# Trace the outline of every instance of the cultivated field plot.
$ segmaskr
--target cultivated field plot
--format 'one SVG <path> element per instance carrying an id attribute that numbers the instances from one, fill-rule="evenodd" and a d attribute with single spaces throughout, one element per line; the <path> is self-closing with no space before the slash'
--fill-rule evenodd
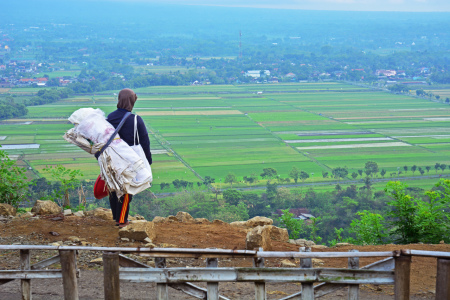
<path id="1" fill-rule="evenodd" d="M 377 162 L 380 168 L 387 171 L 386 177 L 392 177 L 405 166 L 432 167 L 423 176 L 434 175 L 434 163 L 450 164 L 450 134 L 447 129 L 450 118 L 450 107 L 446 104 L 370 90 L 340 83 L 297 83 L 238 85 L 151 87 L 136 89 L 138 100 L 133 111 L 142 116 L 149 130 L 154 159 L 153 172 L 156 184 L 181 179 L 193 182 L 201 181 L 198 177 L 212 176 L 220 184 L 228 173 L 234 173 L 241 181 L 243 176 L 260 175 L 263 168 L 275 168 L 281 178 L 287 178 L 293 166 L 310 174 L 308 181 L 323 181 L 322 172 L 328 172 L 337 167 L 347 167 L 350 174 L 364 168 L 364 164 L 370 160 Z M 28 115 L 19 119 L 2 121 L 0 127 L 1 145 L 17 145 L 38 144 L 39 148 L 29 149 L 25 148 L 8 150 L 9 153 L 27 162 L 39 172 L 47 165 L 61 164 L 67 167 L 81 169 L 88 178 L 95 179 L 99 173 L 97 163 L 91 155 L 64 141 L 61 135 L 73 126 L 66 121 L 71 113 L 81 107 L 100 108 L 107 114 L 115 110 L 118 91 L 108 91 L 101 94 L 76 96 L 49 105 L 29 107 Z M 421 173 L 408 171 L 403 177 L 416 177 Z M 267 181 L 260 178 L 259 184 L 263 185 Z"/>

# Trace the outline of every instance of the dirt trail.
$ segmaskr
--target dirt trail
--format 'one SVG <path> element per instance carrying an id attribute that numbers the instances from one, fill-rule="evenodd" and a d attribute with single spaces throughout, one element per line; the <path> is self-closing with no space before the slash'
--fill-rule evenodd
<path id="1" fill-rule="evenodd" d="M 118 236 L 118 229 L 113 222 L 89 217 L 84 218 L 72 217 L 67 217 L 61 221 L 53 221 L 46 219 L 25 220 L 16 218 L 5 223 L 0 223 L 0 244 L 10 244 L 14 243 L 46 245 L 53 242 L 62 241 L 68 241 L 69 236 L 76 236 L 86 240 L 90 245 L 101 246 L 121 246 L 125 247 L 142 246 L 141 242 L 122 242 Z M 170 244 L 182 248 L 206 248 L 245 249 L 245 230 L 225 224 L 196 224 L 174 223 L 156 223 L 157 237 L 153 242 L 158 246 L 162 243 Z M 411 291 L 416 299 L 434 299 L 436 268 L 436 259 L 432 258 L 413 257 L 411 275 Z M 404 249 L 411 249 L 450 252 L 450 245 L 443 244 L 435 245 L 414 244 L 410 245 L 350 246 L 321 249 L 312 249 L 313 252 L 346 252 L 353 248 L 361 251 L 390 251 Z M 102 280 L 98 277 L 101 272 L 101 266 L 90 263 L 91 259 L 102 256 L 100 252 L 95 253 L 81 250 L 78 261 L 80 269 L 90 272 L 82 273 L 99 279 L 86 282 L 86 289 L 92 289 L 91 297 L 86 296 L 82 299 L 102 299 L 98 293 L 102 294 Z M 225 291 L 233 299 L 252 299 L 253 285 L 228 283 L 221 285 L 221 290 Z M 394 289 L 389 286 L 376 287 L 372 286 L 363 286 L 364 299 L 390 299 Z M 300 286 L 292 284 L 279 284 L 268 286 L 269 299 L 278 299 L 287 293 L 299 290 Z M 13 269 L 18 268 L 18 251 L 0 251 L 0 269 Z M 168 259 L 168 267 L 204 266 L 204 261 L 197 259 Z M 236 267 L 251 266 L 251 259 L 225 259 L 220 261 L 219 266 L 224 267 L 232 266 Z M 9 283 L 0 287 L 0 299 L 21 299 L 14 296 L 16 292 L 14 283 Z M 333 259 L 323 259 L 324 267 L 347 267 L 347 258 L 335 258 Z M 298 251 L 298 246 L 287 243 L 273 241 L 273 251 Z M 32 251 L 32 263 L 55 254 L 50 251 Z M 266 266 L 279 268 L 281 259 L 267 259 Z M 360 258 L 360 267 L 383 258 Z M 346 291 L 335 294 L 331 299 L 346 299 Z M 151 264 L 153 259 L 135 257 L 143 262 Z M 122 288 L 129 286 L 131 295 L 136 288 L 131 284 L 127 284 Z M 35 299 L 61 299 L 51 297 L 48 293 L 44 298 L 35 297 Z M 123 297 L 123 299 L 144 299 L 136 293 L 134 298 Z M 175 299 L 185 299 L 181 295 Z M 55 232 L 59 235 L 53 235 L 49 232 Z M 155 285 L 147 285 L 153 289 Z M 93 273 L 97 272 L 97 275 L 88 275 Z"/>

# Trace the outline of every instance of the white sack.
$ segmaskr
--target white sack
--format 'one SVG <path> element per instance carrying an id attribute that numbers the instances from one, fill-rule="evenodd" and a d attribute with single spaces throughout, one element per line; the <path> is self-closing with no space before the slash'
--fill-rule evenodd
<path id="1" fill-rule="evenodd" d="M 100 168 L 102 180 L 105 180 L 110 191 L 116 191 L 118 198 L 127 193 L 134 195 L 150 187 L 152 176 L 150 172 L 146 169 L 143 161 L 133 150 L 128 144 L 121 139 L 117 134 L 112 142 L 103 152 L 99 157 L 98 161 Z M 78 146 L 89 153 L 93 154 L 97 151 L 92 152 L 88 139 L 93 143 L 93 147 L 100 149 L 109 140 L 110 136 L 114 133 L 115 129 L 111 124 L 106 121 L 104 112 L 99 109 L 80 109 L 73 113 L 70 119 L 78 122 L 78 126 L 70 130 L 65 134 L 64 138 L 70 142 Z M 89 110 L 92 113 L 88 114 Z"/>

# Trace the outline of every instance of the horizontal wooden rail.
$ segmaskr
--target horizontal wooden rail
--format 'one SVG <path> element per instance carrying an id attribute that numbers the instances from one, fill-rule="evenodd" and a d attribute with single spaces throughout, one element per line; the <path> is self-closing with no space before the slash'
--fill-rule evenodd
<path id="1" fill-rule="evenodd" d="M 216 249 L 203 249 L 181 248 L 145 248 L 105 247 L 64 246 L 48 246 L 26 245 L 0 245 L 0 250 L 67 250 L 90 251 L 122 252 L 151 257 L 191 257 L 195 258 L 204 257 L 224 257 L 228 258 L 247 257 L 276 258 L 337 258 L 360 257 L 392 257 L 397 255 L 392 251 L 378 252 L 288 252 L 266 251 L 240 250 Z"/>
<path id="2" fill-rule="evenodd" d="M 450 252 L 433 251 L 413 250 L 403 250 L 401 251 L 403 255 L 418 256 L 430 257 L 443 258 L 450 258 Z"/>
<path id="3" fill-rule="evenodd" d="M 305 269 L 287 268 L 180 268 L 160 269 L 126 268 L 120 269 L 120 281 L 143 282 L 170 283 L 191 282 L 296 282 L 322 282 L 333 283 L 356 284 L 394 284 L 394 271 L 359 270 L 324 268 Z"/>
<path id="4" fill-rule="evenodd" d="M 62 274 L 61 270 L 0 270 L 0 279 L 55 279 L 62 278 Z"/>

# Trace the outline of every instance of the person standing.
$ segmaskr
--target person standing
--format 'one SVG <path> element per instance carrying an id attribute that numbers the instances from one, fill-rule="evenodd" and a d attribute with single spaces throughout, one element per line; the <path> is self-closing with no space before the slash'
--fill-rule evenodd
<path id="1" fill-rule="evenodd" d="M 118 133 L 121 139 L 131 146 L 136 145 L 140 143 L 143 149 L 149 164 L 152 165 L 152 157 L 150 149 L 150 142 L 147 130 L 141 117 L 137 115 L 137 134 L 140 136 L 138 140 L 134 135 L 134 116 L 132 113 L 126 120 Z M 138 97 L 132 89 L 124 89 L 119 92 L 118 99 L 117 110 L 116 110 L 108 115 L 107 120 L 116 129 L 126 113 L 131 112 Z M 130 204 L 133 195 L 125 194 L 119 199 L 114 191 L 109 194 L 109 199 L 113 217 L 116 222 L 116 225 L 122 228 L 128 225 L 128 216 Z"/>

